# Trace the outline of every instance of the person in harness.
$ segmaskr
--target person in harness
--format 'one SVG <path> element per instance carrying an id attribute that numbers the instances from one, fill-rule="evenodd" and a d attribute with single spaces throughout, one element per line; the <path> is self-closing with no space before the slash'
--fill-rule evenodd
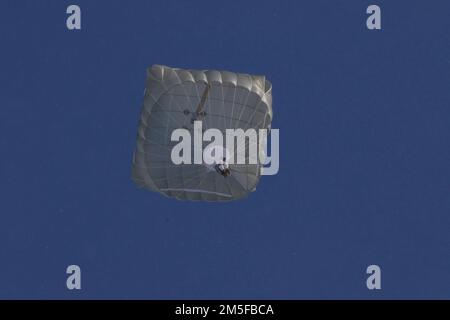
<path id="1" fill-rule="evenodd" d="M 226 159 L 224 156 L 223 161 L 223 163 L 217 164 L 215 166 L 216 171 L 220 174 L 225 177 L 227 177 L 231 175 L 231 172 L 229 168 L 227 162 L 226 164 Z"/>

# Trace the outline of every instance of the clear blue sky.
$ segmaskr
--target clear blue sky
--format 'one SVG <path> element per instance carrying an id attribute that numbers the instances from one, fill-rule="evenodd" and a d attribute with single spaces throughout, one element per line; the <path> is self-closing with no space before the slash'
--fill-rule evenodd
<path id="1" fill-rule="evenodd" d="M 450 25 L 448 1 L 160 1 L 7 1 L 0 4 L 0 298 L 450 298 Z M 215 69 L 266 75 L 273 84 L 273 128 L 280 128 L 280 174 L 262 178 L 257 191 L 245 200 L 226 204 L 180 202 L 136 188 L 130 178 L 132 157 L 147 67 L 155 63 L 184 68 Z M 69 292 L 65 286 L 65 268 L 72 263 L 82 268 L 82 292 Z M 82 7 L 82 30 L 74 32 L 66 30 L 66 7 L 74 2 Z M 365 268 L 372 263 L 382 266 L 382 291 L 367 291 Z M 382 8 L 382 31 L 368 31 L 365 25 L 367 5 L 376 3 Z"/>

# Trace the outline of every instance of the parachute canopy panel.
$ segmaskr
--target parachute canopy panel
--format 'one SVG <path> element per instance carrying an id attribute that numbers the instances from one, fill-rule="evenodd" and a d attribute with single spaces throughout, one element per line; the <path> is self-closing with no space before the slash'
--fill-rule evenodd
<path id="1" fill-rule="evenodd" d="M 132 178 L 139 186 L 182 200 L 227 201 L 245 197 L 251 192 L 255 190 L 261 176 L 261 164 L 231 164 L 226 169 L 219 167 L 220 173 L 203 164 L 174 164 L 171 158 L 172 148 L 179 142 L 170 140 L 174 129 L 186 129 L 194 136 L 194 121 L 201 121 L 203 130 L 214 128 L 220 130 L 225 138 L 227 129 L 270 129 L 272 118 L 272 84 L 263 76 L 255 76 L 224 71 L 204 70 L 183 70 L 160 65 L 155 65 L 147 70 L 147 83 L 139 123 L 132 168 Z M 244 152 L 248 161 L 248 151 L 236 148 L 234 154 Z M 232 174 L 223 174 L 227 171 Z"/>

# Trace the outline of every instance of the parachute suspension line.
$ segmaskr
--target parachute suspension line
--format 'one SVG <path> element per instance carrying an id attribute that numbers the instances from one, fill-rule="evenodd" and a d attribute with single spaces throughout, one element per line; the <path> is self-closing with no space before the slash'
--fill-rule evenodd
<path id="1" fill-rule="evenodd" d="M 209 94 L 210 86 L 208 83 L 203 93 L 199 104 L 191 120 L 192 125 L 195 121 L 201 120 L 200 121 L 206 116 L 206 112 L 204 110 L 205 104 Z"/>

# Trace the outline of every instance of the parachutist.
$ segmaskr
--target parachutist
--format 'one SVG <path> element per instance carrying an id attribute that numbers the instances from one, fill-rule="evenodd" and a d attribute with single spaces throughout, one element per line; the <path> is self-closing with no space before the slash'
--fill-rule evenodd
<path id="1" fill-rule="evenodd" d="M 223 165 L 216 165 L 215 168 L 218 173 L 225 177 L 227 177 L 231 175 L 231 172 L 229 168 L 223 168 Z"/>
<path id="2" fill-rule="evenodd" d="M 223 161 L 223 163 L 217 164 L 214 166 L 215 170 L 220 174 L 225 177 L 227 177 L 231 175 L 231 172 L 229 168 L 227 162 L 226 164 L 226 159 L 224 156 Z"/>

